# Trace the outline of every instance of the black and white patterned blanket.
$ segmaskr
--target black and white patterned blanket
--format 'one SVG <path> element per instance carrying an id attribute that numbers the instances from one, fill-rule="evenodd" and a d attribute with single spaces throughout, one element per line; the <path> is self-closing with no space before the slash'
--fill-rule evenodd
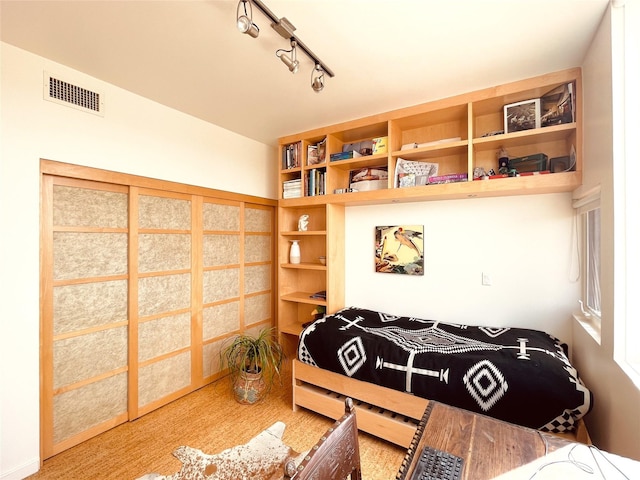
<path id="1" fill-rule="evenodd" d="M 351 306 L 317 321 L 303 331 L 298 348 L 298 359 L 305 363 L 355 378 L 487 415 L 516 424 L 553 432 L 573 431 L 576 421 L 591 410 L 592 396 L 567 358 L 567 346 L 549 334 L 532 329 L 482 327 L 452 324 L 409 317 L 401 317 Z"/>

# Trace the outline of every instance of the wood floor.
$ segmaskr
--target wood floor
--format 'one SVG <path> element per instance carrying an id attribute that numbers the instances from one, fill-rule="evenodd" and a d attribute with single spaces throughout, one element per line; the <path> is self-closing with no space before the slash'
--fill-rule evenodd
<path id="1" fill-rule="evenodd" d="M 285 372 L 282 386 L 277 386 L 264 403 L 251 406 L 240 405 L 232 399 L 226 379 L 203 388 L 133 422 L 126 423 L 46 460 L 40 471 L 28 479 L 100 480 L 104 479 L 132 480 L 151 472 L 167 475 L 177 472 L 182 464 L 171 455 L 179 445 L 188 445 L 212 455 L 234 445 L 242 444 L 277 421 L 283 421 L 286 425 L 283 441 L 298 452 L 308 450 L 334 421 L 304 409 L 294 412 L 291 407 L 291 391 L 290 372 Z M 406 450 L 361 432 L 359 436 L 363 478 L 370 480 L 394 480 Z"/>

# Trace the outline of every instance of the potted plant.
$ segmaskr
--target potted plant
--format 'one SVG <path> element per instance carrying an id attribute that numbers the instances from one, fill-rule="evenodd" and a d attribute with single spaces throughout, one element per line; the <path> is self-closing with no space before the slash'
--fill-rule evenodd
<path id="1" fill-rule="evenodd" d="M 281 366 L 285 357 L 282 347 L 277 341 L 274 334 L 274 328 L 264 328 L 258 332 L 257 336 L 243 334 L 232 337 L 224 344 L 220 354 L 221 368 L 228 368 L 231 376 L 233 392 L 237 401 L 243 404 L 252 404 L 261 400 L 268 394 L 276 379 L 280 376 Z"/>

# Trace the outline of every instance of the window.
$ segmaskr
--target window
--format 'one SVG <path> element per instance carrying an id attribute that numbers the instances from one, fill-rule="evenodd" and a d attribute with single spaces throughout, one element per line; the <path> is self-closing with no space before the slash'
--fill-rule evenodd
<path id="1" fill-rule="evenodd" d="M 589 314 L 601 317 L 600 262 L 600 207 L 589 210 L 583 214 L 584 218 L 585 248 L 585 273 L 583 299 L 584 306 Z"/>
<path id="2" fill-rule="evenodd" d="M 595 329 L 598 333 L 594 335 L 599 342 L 599 336 L 601 313 L 601 229 L 600 187 L 599 185 L 574 198 L 573 205 L 576 210 L 578 218 L 580 242 L 579 246 L 581 290 L 580 306 L 583 314 L 583 320 L 590 324 L 591 329 Z"/>
<path id="3" fill-rule="evenodd" d="M 637 86 L 640 81 L 640 34 L 637 27 L 640 23 L 640 2 L 628 0 L 624 2 L 614 2 L 611 9 L 612 17 L 613 114 L 614 130 L 613 175 L 614 189 L 613 206 L 615 245 L 614 266 L 615 270 L 614 315 L 614 358 L 640 388 L 640 351 L 637 347 L 640 336 L 640 305 L 637 298 L 640 287 L 640 254 L 637 246 L 640 241 L 640 192 L 637 184 L 640 172 L 637 135 L 640 130 L 640 123 L 637 113 L 640 106 L 640 96 Z"/>

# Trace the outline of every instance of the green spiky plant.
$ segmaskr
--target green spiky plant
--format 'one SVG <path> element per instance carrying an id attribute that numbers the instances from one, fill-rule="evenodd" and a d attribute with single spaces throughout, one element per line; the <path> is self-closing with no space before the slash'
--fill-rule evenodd
<path id="1" fill-rule="evenodd" d="M 222 369 L 228 368 L 232 379 L 232 388 L 235 388 L 236 381 L 245 373 L 261 374 L 266 387 L 264 395 L 268 394 L 276 380 L 280 378 L 281 368 L 285 355 L 281 345 L 276 341 L 275 328 L 264 328 L 258 332 L 257 336 L 245 334 L 238 335 L 227 340 L 220 352 L 220 364 Z"/>

